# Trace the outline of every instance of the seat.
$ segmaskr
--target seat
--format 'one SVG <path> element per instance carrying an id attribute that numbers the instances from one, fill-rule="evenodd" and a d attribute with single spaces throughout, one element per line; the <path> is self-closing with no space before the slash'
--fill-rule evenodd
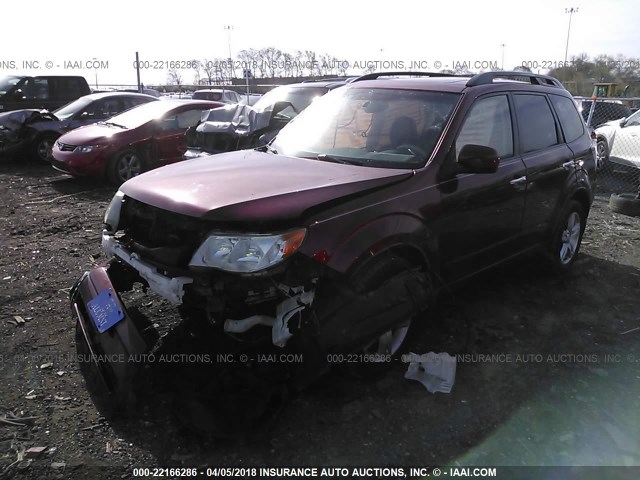
<path id="1" fill-rule="evenodd" d="M 389 136 L 391 148 L 396 148 L 402 145 L 414 145 L 417 143 L 418 139 L 416 122 L 411 118 L 406 116 L 402 116 L 395 119 L 389 131 Z"/>

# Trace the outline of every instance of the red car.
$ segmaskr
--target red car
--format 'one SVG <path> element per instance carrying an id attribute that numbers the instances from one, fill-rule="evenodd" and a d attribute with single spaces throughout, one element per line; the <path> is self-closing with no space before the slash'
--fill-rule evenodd
<path id="1" fill-rule="evenodd" d="M 50 159 L 53 167 L 58 170 L 76 177 L 87 176 L 105 177 L 112 183 L 119 184 L 147 170 L 182 160 L 186 147 L 184 134 L 187 128 L 198 124 L 202 112 L 224 105 L 220 102 L 184 100 L 168 100 L 159 102 L 152 102 L 132 109 L 99 123 L 79 128 L 61 136 L 53 147 Z"/>

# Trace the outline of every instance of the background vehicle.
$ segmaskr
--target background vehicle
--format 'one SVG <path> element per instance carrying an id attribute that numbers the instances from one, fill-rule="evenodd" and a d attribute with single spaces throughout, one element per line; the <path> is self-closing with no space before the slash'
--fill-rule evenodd
<path id="1" fill-rule="evenodd" d="M 253 106 L 239 105 L 233 109 L 229 108 L 212 111 L 206 119 L 196 128 L 189 131 L 187 137 L 188 150 L 186 157 L 196 157 L 200 155 L 224 152 L 264 145 L 273 139 L 282 128 L 317 98 L 334 89 L 346 84 L 347 80 L 332 80 L 328 81 L 309 82 L 280 86 L 270 91 L 258 99 Z"/>
<path id="2" fill-rule="evenodd" d="M 150 102 L 113 117 L 106 121 L 74 130 L 60 137 L 52 149 L 51 160 L 53 167 L 60 171 L 76 176 L 90 176 L 105 177 L 115 184 L 119 184 L 147 170 L 166 164 L 182 160 L 186 147 L 184 139 L 185 130 L 199 122 L 203 111 L 222 105 L 216 102 L 185 100 L 168 100 L 160 102 Z"/>
<path id="3" fill-rule="evenodd" d="M 594 109 L 589 125 L 592 128 L 597 128 L 607 122 L 613 120 L 618 120 L 630 116 L 632 112 L 630 108 L 618 101 L 596 101 Z M 585 122 L 588 122 L 592 104 L 592 100 L 583 100 L 581 103 L 581 113 Z"/>
<path id="4" fill-rule="evenodd" d="M 192 94 L 192 99 L 197 100 L 206 100 L 215 101 L 228 104 L 236 104 L 240 103 L 240 96 L 235 91 L 227 89 L 203 89 L 201 90 L 197 90 Z"/>
<path id="5" fill-rule="evenodd" d="M 640 111 L 637 112 L 622 120 L 610 121 L 595 130 L 597 142 L 598 162 L 598 168 L 607 169 L 614 173 L 628 173 L 637 185 L 640 180 Z"/>
<path id="6" fill-rule="evenodd" d="M 307 382 L 327 368 L 327 354 L 359 353 L 368 364 L 384 364 L 405 345 L 409 332 L 428 317 L 425 311 L 440 290 L 525 252 L 542 251 L 556 270 L 567 271 L 576 259 L 593 197 L 595 154 L 592 140 L 569 94 L 555 78 L 519 72 L 487 72 L 470 78 L 423 73 L 423 78 L 386 78 L 395 74 L 368 74 L 312 103 L 295 121 L 288 124 L 268 147 L 185 161 L 136 178 L 124 183 L 106 211 L 102 244 L 110 265 L 87 272 L 72 289 L 71 300 L 78 323 L 79 346 L 107 353 L 141 354 L 152 348 L 117 294 L 138 282 L 179 307 L 187 329 L 218 353 L 303 353 L 304 366 L 278 365 L 298 381 Z M 129 391 L 132 371 L 124 365 L 97 364 L 113 391 Z M 249 361 L 243 368 L 259 375 L 263 366 Z M 108 317 L 100 312 L 120 312 Z"/>
<path id="7" fill-rule="evenodd" d="M 0 78 L 0 113 L 20 109 L 44 109 L 52 111 L 80 97 L 92 93 L 84 77 L 78 76 L 30 76 L 11 75 Z"/>
<path id="8" fill-rule="evenodd" d="M 51 113 L 47 111 L 32 111 L 27 115 L 23 115 L 26 119 L 14 129 L 12 124 L 7 122 L 9 126 L 3 135 L 6 148 L 11 150 L 14 155 L 24 153 L 43 161 L 47 161 L 53 144 L 61 134 L 79 127 L 109 118 L 131 108 L 157 99 L 147 95 L 132 93 L 112 92 L 114 93 L 97 93 L 84 96 L 58 109 Z M 20 111 L 10 113 L 0 114 L 0 125 L 4 124 L 3 119 L 14 119 Z"/>

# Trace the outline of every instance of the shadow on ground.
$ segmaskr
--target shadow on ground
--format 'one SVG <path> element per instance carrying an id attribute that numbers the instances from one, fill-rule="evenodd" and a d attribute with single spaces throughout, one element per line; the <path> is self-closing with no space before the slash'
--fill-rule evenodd
<path id="1" fill-rule="evenodd" d="M 637 269 L 582 254 L 571 274 L 560 277 L 547 273 L 536 258 L 497 269 L 444 296 L 410 346 L 413 352 L 443 351 L 458 355 L 456 384 L 450 394 L 429 394 L 422 385 L 402 379 L 407 366 L 398 359 L 381 378 L 366 380 L 334 372 L 300 393 L 289 396 L 278 382 L 255 382 L 228 374 L 221 380 L 200 369 L 156 370 L 156 378 L 163 378 L 162 388 L 143 400 L 132 420 L 111 424 L 121 437 L 151 451 L 161 464 L 252 465 L 444 465 L 464 458 L 464 464 L 505 465 L 640 465 L 638 453 L 640 392 L 640 331 L 632 330 L 638 326 L 640 275 Z M 179 329 L 169 334 L 166 352 L 182 350 Z M 247 435 L 246 426 L 257 422 L 261 427 Z"/>

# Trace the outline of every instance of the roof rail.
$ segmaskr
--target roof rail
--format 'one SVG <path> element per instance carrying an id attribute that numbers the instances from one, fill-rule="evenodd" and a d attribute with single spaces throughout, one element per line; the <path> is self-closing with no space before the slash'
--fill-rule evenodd
<path id="1" fill-rule="evenodd" d="M 359 81 L 368 80 L 374 80 L 382 76 L 412 76 L 441 77 L 468 77 L 472 75 L 461 75 L 451 74 L 439 72 L 421 72 L 401 71 L 399 72 L 381 72 L 366 74 L 362 76 L 355 78 L 351 83 Z"/>
<path id="2" fill-rule="evenodd" d="M 509 71 L 492 71 L 474 75 L 466 84 L 467 87 L 471 87 L 480 85 L 491 84 L 495 78 L 509 78 L 518 80 L 521 79 L 535 85 L 544 85 L 556 87 L 564 89 L 565 88 L 559 80 L 550 76 L 527 72 Z"/>
<path id="3" fill-rule="evenodd" d="M 301 82 L 302 83 L 306 83 L 325 82 L 347 81 L 348 77 L 330 77 L 328 78 L 320 78 L 308 79 Z"/>

